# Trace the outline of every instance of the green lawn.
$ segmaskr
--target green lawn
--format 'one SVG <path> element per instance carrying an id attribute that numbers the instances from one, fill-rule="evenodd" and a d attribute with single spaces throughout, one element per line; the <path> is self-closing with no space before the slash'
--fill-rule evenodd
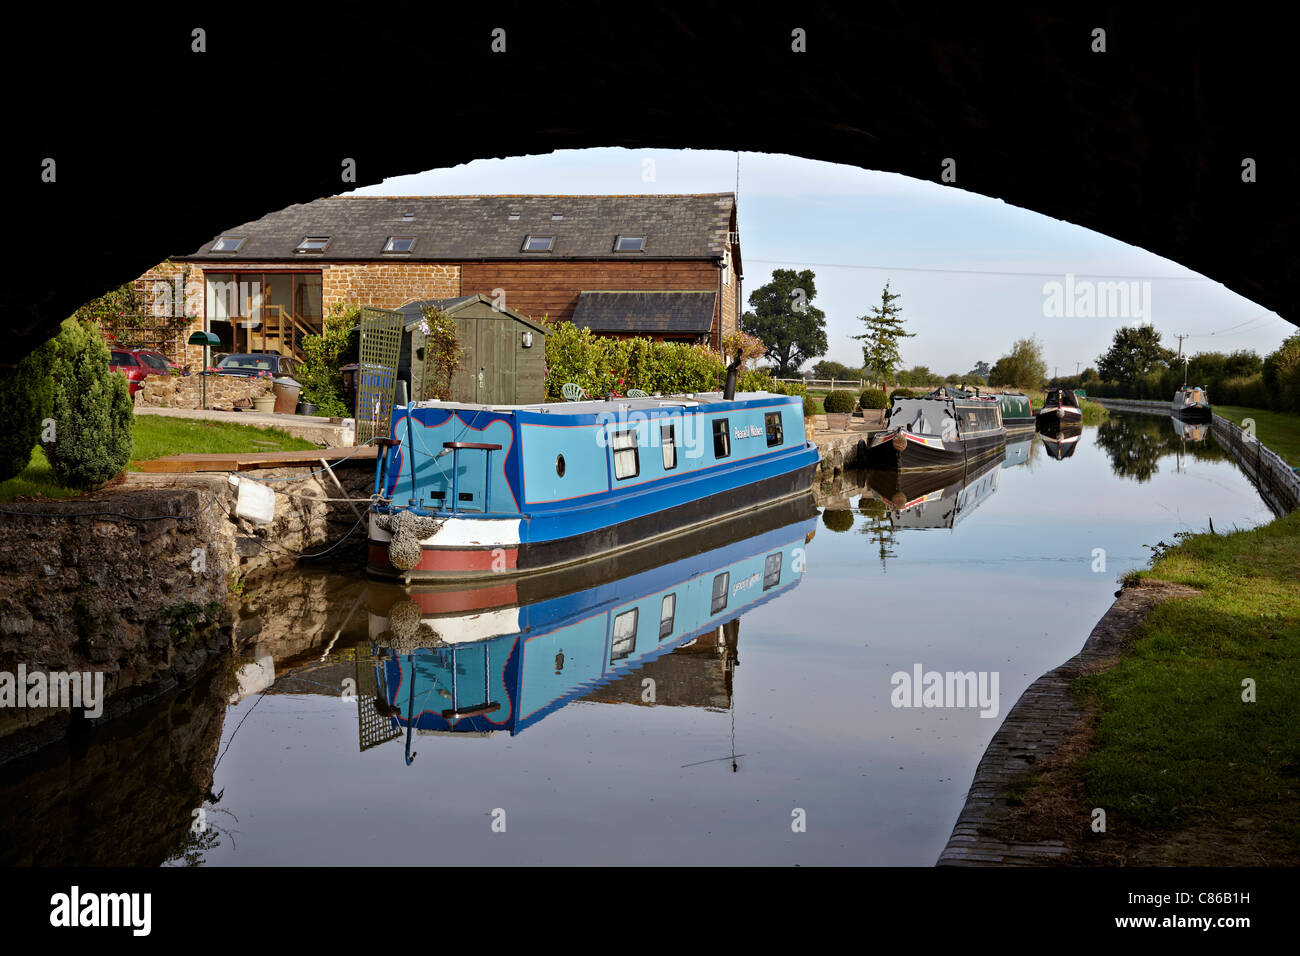
<path id="1" fill-rule="evenodd" d="M 194 453 L 274 452 L 284 450 L 304 450 L 319 447 L 308 441 L 294 437 L 278 429 L 253 427 L 245 425 L 148 415 L 136 416 L 131 459 L 128 470 L 140 470 L 136 462 L 177 454 Z M 42 450 L 38 445 L 27 468 L 19 476 L 0 484 L 0 501 L 9 501 L 18 496 L 43 496 L 49 498 L 64 498 L 78 493 L 59 484 Z"/>
<path id="2" fill-rule="evenodd" d="M 1224 825 L 1244 821 L 1283 857 L 1300 853 L 1300 607 L 1300 511 L 1265 526 L 1227 534 L 1190 536 L 1158 558 L 1151 569 L 1133 575 L 1185 584 L 1203 592 L 1195 597 L 1171 599 L 1156 607 L 1136 633 L 1134 643 L 1113 669 L 1075 684 L 1100 706 L 1095 747 L 1079 766 L 1091 806 L 1105 807 L 1110 816 L 1146 830 Z M 1243 702 L 1243 681 L 1254 681 L 1256 702 Z"/>
<path id="3" fill-rule="evenodd" d="M 1254 418 L 1256 435 L 1265 446 L 1281 455 L 1293 467 L 1300 467 L 1300 416 L 1246 407 L 1215 405 L 1212 411 L 1240 425 L 1245 418 Z"/>
<path id="4" fill-rule="evenodd" d="M 166 417 L 154 415 L 137 415 L 129 470 L 140 470 L 133 463 L 176 454 L 203 453 L 271 452 L 286 450 L 306 450 L 319 447 L 312 442 L 292 436 L 278 429 L 262 428 L 230 423 Z"/>

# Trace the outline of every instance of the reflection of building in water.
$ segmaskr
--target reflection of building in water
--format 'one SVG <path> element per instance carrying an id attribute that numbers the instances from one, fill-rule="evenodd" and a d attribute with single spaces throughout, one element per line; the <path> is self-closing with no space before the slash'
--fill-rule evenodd
<path id="1" fill-rule="evenodd" d="M 372 640 L 380 659 L 374 668 L 375 695 L 369 715 L 363 710 L 363 746 L 378 733 L 376 714 L 407 735 L 409 761 L 411 732 L 479 733 L 506 730 L 515 735 L 574 700 L 646 702 L 644 679 L 654 680 L 654 704 L 726 708 L 731 700 L 731 670 L 735 665 L 740 615 L 795 587 L 803 575 L 805 542 L 815 520 L 807 519 L 580 591 L 527 604 L 492 607 L 470 607 L 482 592 L 414 591 L 395 599 L 391 586 L 379 591 L 371 610 Z"/>
<path id="2" fill-rule="evenodd" d="M 643 706 L 678 706 L 725 710 L 731 706 L 733 672 L 738 663 L 738 640 L 740 620 L 738 618 L 708 632 L 662 656 L 646 662 L 638 669 L 597 688 L 582 699 L 589 702 L 637 704 Z M 647 686 L 646 679 L 654 682 Z"/>

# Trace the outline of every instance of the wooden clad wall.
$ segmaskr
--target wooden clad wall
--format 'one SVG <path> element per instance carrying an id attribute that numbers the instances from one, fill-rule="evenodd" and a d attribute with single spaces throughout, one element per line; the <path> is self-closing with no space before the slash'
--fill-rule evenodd
<path id="1" fill-rule="evenodd" d="M 571 320 L 581 291 L 667 291 L 680 290 L 717 291 L 720 273 L 712 262 L 652 261 L 591 261 L 571 262 L 539 259 L 535 262 L 467 262 L 461 264 L 462 295 L 481 294 L 493 299 L 497 288 L 505 291 L 505 306 L 539 321 L 545 315 L 552 321 Z M 732 294 L 730 287 L 724 287 L 724 294 Z M 717 306 L 713 324 L 717 328 Z"/>

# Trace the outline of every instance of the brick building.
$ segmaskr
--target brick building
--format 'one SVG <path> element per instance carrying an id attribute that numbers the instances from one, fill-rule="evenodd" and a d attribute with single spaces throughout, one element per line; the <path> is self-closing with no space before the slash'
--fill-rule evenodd
<path id="1" fill-rule="evenodd" d="M 482 294 L 535 320 L 570 320 L 603 335 L 701 343 L 720 349 L 722 335 L 737 328 L 742 278 L 735 195 L 721 194 L 577 196 L 332 197 L 292 206 L 223 232 L 191 255 L 175 256 L 135 281 L 158 309 L 184 292 L 189 324 L 177 337 L 173 353 L 196 365 L 200 355 L 182 344 L 190 331 L 206 329 L 222 339 L 222 351 L 273 350 L 297 354 L 302 336 L 319 330 L 324 316 L 336 303 L 396 308 L 413 301 Z"/>

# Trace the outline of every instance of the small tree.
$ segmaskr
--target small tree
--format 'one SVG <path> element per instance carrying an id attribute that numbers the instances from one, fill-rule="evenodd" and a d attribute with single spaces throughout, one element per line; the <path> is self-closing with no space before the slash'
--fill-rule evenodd
<path id="1" fill-rule="evenodd" d="M 1042 345 L 1033 337 L 1015 341 L 1010 353 L 1000 358 L 995 364 L 990 372 L 988 383 L 993 386 L 1012 386 L 1033 388 L 1041 385 L 1046 380 L 1046 363 L 1042 354 Z"/>
<path id="2" fill-rule="evenodd" d="M 51 415 L 53 396 L 50 378 L 50 369 L 54 353 L 54 344 L 52 339 L 22 358 L 14 368 L 0 369 L 0 407 L 4 412 L 5 427 L 0 430 L 0 481 L 5 481 L 20 474 L 28 465 L 41 433 L 42 421 Z"/>
<path id="3" fill-rule="evenodd" d="M 873 307 L 870 313 L 859 318 L 866 324 L 866 333 L 851 338 L 863 341 L 864 370 L 878 374 L 884 384 L 888 383 L 901 363 L 899 343 L 902 338 L 912 337 L 916 334 L 904 331 L 904 321 L 901 316 L 901 308 L 894 303 L 902 295 L 891 293 L 888 281 L 882 292 L 882 304 Z"/>
<path id="4" fill-rule="evenodd" d="M 125 376 L 109 369 L 109 349 L 95 325 L 68 318 L 55 341 L 51 373 L 55 441 L 45 446 L 46 454 L 57 477 L 64 486 L 85 490 L 95 488 L 121 473 L 129 459 L 133 440 L 134 412 Z"/>

